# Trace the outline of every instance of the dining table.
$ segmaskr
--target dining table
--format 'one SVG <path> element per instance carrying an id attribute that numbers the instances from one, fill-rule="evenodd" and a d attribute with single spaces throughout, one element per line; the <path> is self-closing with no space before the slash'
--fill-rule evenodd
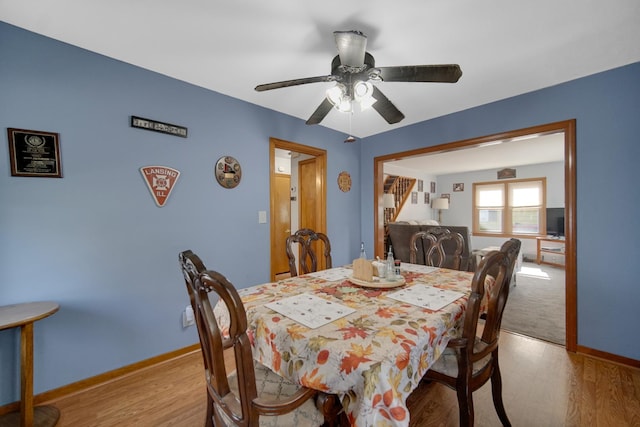
<path id="1" fill-rule="evenodd" d="M 53 405 L 34 406 L 33 383 L 33 362 L 34 350 L 33 345 L 34 323 L 52 315 L 60 309 L 58 303 L 51 301 L 38 301 L 0 306 L 0 330 L 15 328 L 20 328 L 20 367 L 21 371 L 20 380 L 21 387 L 19 412 L 10 412 L 0 416 L 0 426 L 41 427 L 48 427 L 56 425 L 60 415 L 59 410 Z"/>
<path id="2" fill-rule="evenodd" d="M 420 265 L 401 263 L 397 286 L 382 278 L 384 285 L 354 280 L 351 265 L 329 269 L 245 288 L 238 291 L 244 305 L 248 321 L 248 333 L 255 360 L 292 382 L 329 394 L 337 395 L 350 425 L 359 427 L 372 426 L 408 426 L 411 417 L 405 401 L 419 383 L 423 375 L 439 357 L 450 339 L 459 335 L 474 273 Z M 229 319 L 225 305 L 218 302 L 213 311 L 224 335 L 228 333 Z"/>

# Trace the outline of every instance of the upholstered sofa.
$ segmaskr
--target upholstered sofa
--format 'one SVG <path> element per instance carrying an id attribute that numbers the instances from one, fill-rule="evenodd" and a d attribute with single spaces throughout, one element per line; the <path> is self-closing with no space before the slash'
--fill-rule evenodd
<path id="1" fill-rule="evenodd" d="M 470 236 L 468 226 L 429 225 L 425 224 L 418 224 L 406 222 L 395 222 L 388 224 L 389 242 L 392 246 L 395 259 L 399 259 L 403 262 L 410 262 L 410 241 L 413 234 L 419 231 L 426 231 L 438 227 L 446 228 L 452 232 L 457 232 L 461 234 L 464 240 L 465 244 L 462 254 L 460 269 L 466 271 L 473 271 L 475 268 L 475 260 L 472 255 L 472 250 L 470 246 Z M 422 239 L 419 239 L 417 243 L 416 263 L 424 264 L 424 249 Z M 453 253 L 454 241 L 449 241 L 444 244 L 445 253 L 449 254 Z M 451 260 L 448 255 L 444 266 L 447 267 L 451 265 Z"/>

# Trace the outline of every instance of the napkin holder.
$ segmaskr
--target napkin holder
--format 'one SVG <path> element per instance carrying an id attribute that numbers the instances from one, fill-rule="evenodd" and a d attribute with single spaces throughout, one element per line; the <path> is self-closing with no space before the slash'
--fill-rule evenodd
<path id="1" fill-rule="evenodd" d="M 371 261 L 369 261 L 363 258 L 360 258 L 353 261 L 353 277 L 356 279 L 368 282 L 372 282 L 373 280 L 374 268 Z"/>

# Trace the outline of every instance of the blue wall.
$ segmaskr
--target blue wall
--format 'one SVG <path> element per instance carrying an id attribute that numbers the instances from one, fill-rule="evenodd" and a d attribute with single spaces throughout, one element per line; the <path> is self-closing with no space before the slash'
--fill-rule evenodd
<path id="1" fill-rule="evenodd" d="M 61 306 L 60 312 L 35 324 L 35 393 L 48 390 L 198 342 L 195 327 L 182 330 L 181 312 L 189 302 L 177 260 L 178 252 L 190 248 L 200 255 L 208 267 L 219 270 L 240 288 L 268 281 L 270 272 L 269 224 L 258 224 L 258 210 L 269 211 L 269 136 L 327 150 L 327 232 L 331 236 L 334 262 L 341 265 L 357 257 L 360 240 L 359 145 L 343 143 L 344 135 L 319 126 L 307 126 L 300 120 L 188 84 L 0 23 L 0 125 L 4 147 L 0 151 L 0 305 L 42 300 L 56 300 Z M 63 179 L 11 177 L 6 132 L 8 127 L 59 132 Z M 18 330 L 0 331 L 0 405 L 19 399 Z M 181 175 L 165 207 L 157 208 L 138 168 L 149 165 L 165 165 L 181 170 Z M 213 176 L 214 163 L 223 155 L 235 156 L 244 168 L 241 184 L 230 191 L 219 186 Z M 186 126 L 190 132 L 187 139 L 129 127 L 130 114 Z M 335 180 L 343 169 L 352 174 L 352 191 L 343 194 Z"/>
<path id="2" fill-rule="evenodd" d="M 10 177 L 8 148 L 0 150 L 0 305 L 39 300 L 59 301 L 61 311 L 35 325 L 35 390 L 36 394 L 197 342 L 195 328 L 181 329 L 180 313 L 188 303 L 176 255 L 189 247 L 201 256 L 210 268 L 218 269 L 240 288 L 269 280 L 269 227 L 257 222 L 258 210 L 269 210 L 268 140 L 270 136 L 328 150 L 327 226 L 336 266 L 353 260 L 363 239 L 373 254 L 373 158 L 380 155 L 568 119 L 577 118 L 578 223 L 578 345 L 640 360 L 640 344 L 629 337 L 629 327 L 640 324 L 640 288 L 630 269 L 640 254 L 638 223 L 640 212 L 634 170 L 640 155 L 640 63 L 378 135 L 354 144 L 343 144 L 344 135 L 321 127 L 305 126 L 304 121 L 196 87 L 13 27 L 0 22 L 0 126 L 59 132 L 64 179 Z M 18 332 L 0 331 L 0 405 L 19 399 Z M 156 207 L 138 169 L 147 165 L 167 165 L 183 172 L 165 207 Z M 225 190 L 215 182 L 212 171 L 217 158 L 231 154 L 243 164 L 243 181 L 235 190 Z M 187 126 L 190 138 L 184 139 L 129 127 L 130 114 Z M 342 169 L 352 173 L 352 191 L 342 194 L 334 181 Z M 611 251 L 602 249 L 613 240 Z"/>
<path id="3" fill-rule="evenodd" d="M 381 155 L 477 137 L 554 122 L 576 119 L 577 219 L 577 285 L 578 345 L 640 361 L 640 341 L 635 330 L 640 323 L 640 287 L 635 264 L 640 258 L 640 191 L 637 186 L 640 155 L 640 62 L 563 84 L 471 109 L 368 138 L 361 143 L 362 231 L 364 237 L 373 233 L 373 198 L 373 158 Z"/>

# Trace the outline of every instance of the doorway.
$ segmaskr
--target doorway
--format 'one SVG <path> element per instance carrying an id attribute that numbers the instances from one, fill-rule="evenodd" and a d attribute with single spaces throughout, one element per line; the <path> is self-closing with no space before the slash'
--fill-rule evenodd
<path id="1" fill-rule="evenodd" d="M 384 249 L 384 209 L 382 200 L 383 194 L 384 163 L 402 158 L 433 154 L 466 149 L 490 144 L 499 141 L 511 141 L 532 135 L 545 135 L 553 133 L 562 133 L 564 140 L 565 222 L 566 268 L 565 273 L 566 317 L 566 349 L 574 353 L 577 349 L 577 313 L 576 246 L 576 169 L 575 146 L 575 120 L 569 120 L 560 122 L 543 125 L 460 141 L 398 153 L 390 154 L 374 158 L 374 230 L 375 254 L 382 257 Z"/>
<path id="2" fill-rule="evenodd" d="M 275 280 L 278 275 L 289 271 L 285 243 L 286 237 L 300 228 L 305 227 L 319 232 L 326 233 L 326 150 L 316 148 L 274 138 L 270 138 L 270 206 L 271 218 L 270 223 L 271 247 L 271 281 Z M 286 192 L 283 183 L 287 181 L 276 168 L 276 150 L 283 150 L 300 155 L 299 160 L 291 161 L 292 174 L 296 179 L 288 182 Z"/>

